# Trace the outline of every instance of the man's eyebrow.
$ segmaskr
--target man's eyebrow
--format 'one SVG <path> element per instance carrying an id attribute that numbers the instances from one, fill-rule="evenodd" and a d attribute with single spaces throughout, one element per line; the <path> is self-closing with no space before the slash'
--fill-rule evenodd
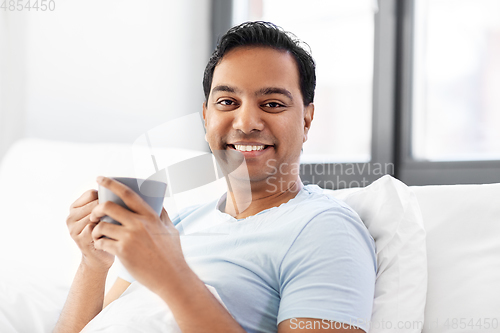
<path id="1" fill-rule="evenodd" d="M 255 93 L 257 94 L 255 95 L 263 95 L 280 94 L 284 95 L 293 101 L 293 98 L 291 92 L 286 89 L 277 87 L 268 87 L 266 88 L 261 89 Z"/>
<path id="2" fill-rule="evenodd" d="M 212 93 L 219 92 L 227 92 L 234 93 L 239 91 L 239 90 L 230 86 L 226 85 L 217 85 L 219 86 L 215 86 L 212 90 Z"/>

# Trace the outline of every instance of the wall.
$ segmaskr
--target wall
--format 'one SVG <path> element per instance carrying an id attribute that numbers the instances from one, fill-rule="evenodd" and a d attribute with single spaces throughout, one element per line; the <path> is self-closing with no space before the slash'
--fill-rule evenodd
<path id="1" fill-rule="evenodd" d="M 0 19 L 0 50 L 2 54 L 0 116 L 0 141 L 4 150 L 12 141 L 20 137 L 33 137 L 81 142 L 132 142 L 145 131 L 169 120 L 201 110 L 203 96 L 201 83 L 203 70 L 209 56 L 210 34 L 210 0 L 163 1 L 159 0 L 145 2 L 129 1 L 56 1 L 54 11 L 31 11 L 7 12 Z"/>

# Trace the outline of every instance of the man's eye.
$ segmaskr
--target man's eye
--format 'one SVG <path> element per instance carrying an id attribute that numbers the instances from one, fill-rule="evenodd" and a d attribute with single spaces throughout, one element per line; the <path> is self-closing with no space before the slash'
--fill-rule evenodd
<path id="1" fill-rule="evenodd" d="M 236 104 L 231 100 L 222 100 L 216 103 L 224 106 L 230 106 Z"/>
<path id="2" fill-rule="evenodd" d="M 281 104 L 276 102 L 271 102 L 264 104 L 265 107 L 274 108 L 284 107 L 285 106 Z"/>

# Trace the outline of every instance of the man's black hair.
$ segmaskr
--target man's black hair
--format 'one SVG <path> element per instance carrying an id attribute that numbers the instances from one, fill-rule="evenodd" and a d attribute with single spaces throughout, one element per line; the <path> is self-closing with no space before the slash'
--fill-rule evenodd
<path id="1" fill-rule="evenodd" d="M 203 80 L 203 87 L 206 101 L 207 103 L 212 83 L 214 70 L 226 53 L 235 48 L 246 46 L 261 46 L 289 52 L 294 58 L 298 67 L 300 85 L 303 101 L 306 106 L 313 102 L 316 82 L 315 69 L 315 63 L 310 53 L 301 46 L 303 43 L 290 33 L 285 31 L 281 28 L 269 22 L 257 21 L 255 22 L 247 22 L 231 28 L 226 34 L 222 36 L 205 69 Z"/>

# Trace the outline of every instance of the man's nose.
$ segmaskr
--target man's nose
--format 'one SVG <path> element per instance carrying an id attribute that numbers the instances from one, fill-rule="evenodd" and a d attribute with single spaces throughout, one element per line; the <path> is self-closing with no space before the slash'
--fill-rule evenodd
<path id="1" fill-rule="evenodd" d="M 247 134 L 251 133 L 253 131 L 262 131 L 264 128 L 264 123 L 261 117 L 262 115 L 262 110 L 257 106 L 246 104 L 242 104 L 235 113 L 235 117 L 233 121 L 233 128 L 241 131 Z"/>

